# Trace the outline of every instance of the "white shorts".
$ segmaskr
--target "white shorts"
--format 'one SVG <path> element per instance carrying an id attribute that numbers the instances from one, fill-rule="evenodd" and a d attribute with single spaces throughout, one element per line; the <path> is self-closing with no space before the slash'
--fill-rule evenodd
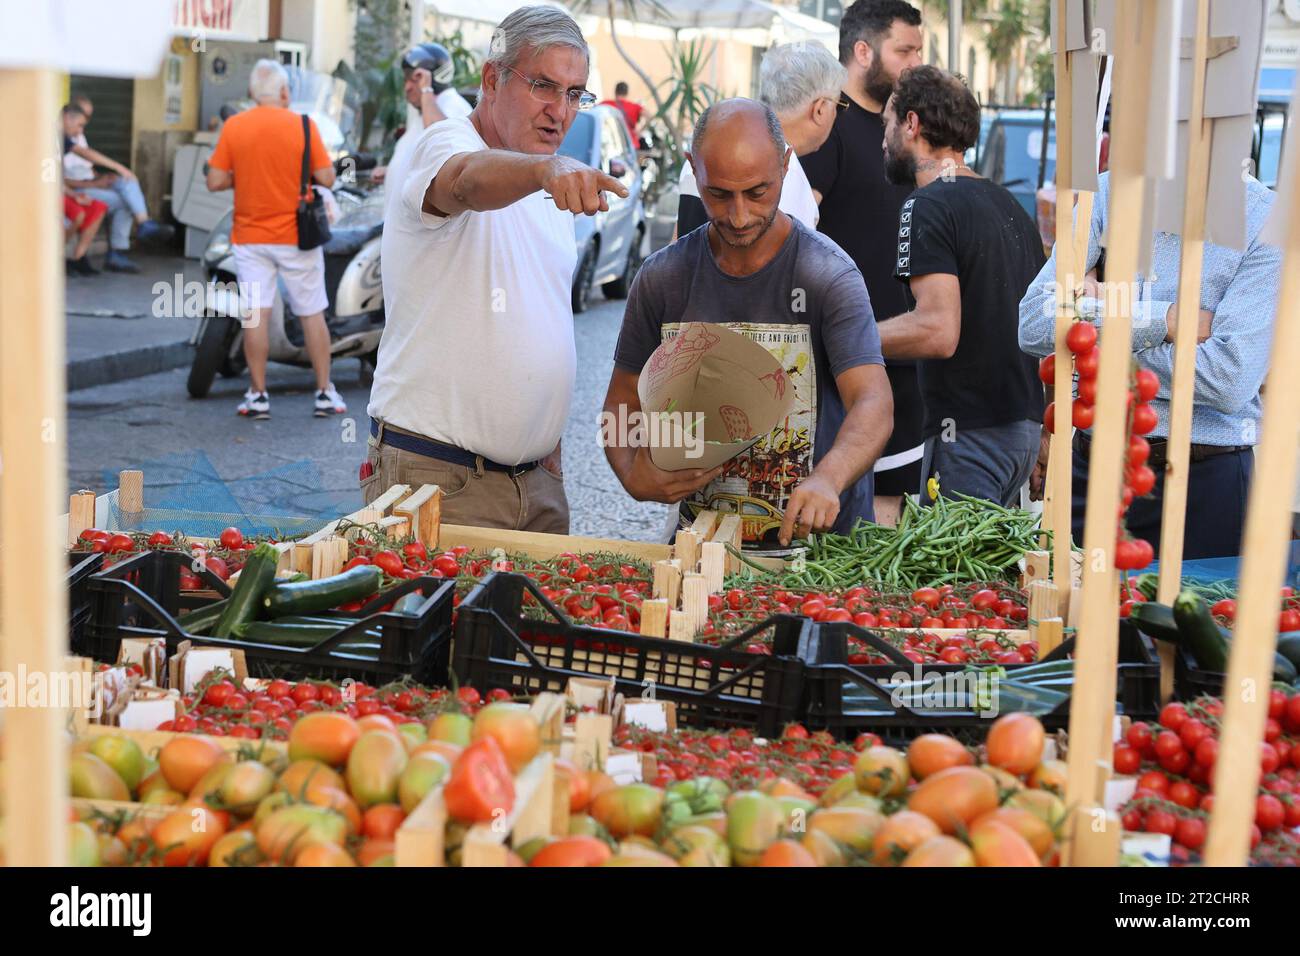
<path id="1" fill-rule="evenodd" d="M 237 244 L 232 247 L 243 310 L 272 308 L 277 290 L 277 274 L 283 280 L 289 307 L 299 317 L 323 312 L 329 303 L 325 288 L 323 251 L 320 247 L 310 250 L 302 250 L 288 244 Z"/>

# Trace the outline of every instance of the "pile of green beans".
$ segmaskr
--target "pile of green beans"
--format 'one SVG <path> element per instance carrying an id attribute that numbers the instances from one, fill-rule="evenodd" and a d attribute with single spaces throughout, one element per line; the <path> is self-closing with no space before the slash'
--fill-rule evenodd
<path id="1" fill-rule="evenodd" d="M 922 507 L 906 497 L 897 528 L 889 528 L 860 520 L 847 535 L 825 534 L 810 536 L 806 542 L 808 549 L 801 571 L 788 570 L 780 576 L 781 587 L 844 588 L 862 584 L 882 585 L 906 590 L 960 581 L 1012 581 L 1018 576 L 1018 563 L 1026 551 L 1039 549 L 1039 515 L 958 494 L 955 499 L 940 497 L 932 506 Z"/>

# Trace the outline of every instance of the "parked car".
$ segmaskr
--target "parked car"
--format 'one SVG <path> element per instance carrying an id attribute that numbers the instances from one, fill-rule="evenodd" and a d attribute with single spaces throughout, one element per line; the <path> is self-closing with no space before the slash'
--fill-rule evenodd
<path id="1" fill-rule="evenodd" d="M 572 307 L 575 314 L 586 310 L 593 285 L 599 284 L 607 298 L 625 298 L 643 258 L 647 224 L 642 198 L 642 177 L 635 145 L 632 141 L 621 113 L 613 107 L 599 105 L 578 113 L 558 152 L 604 171 L 625 185 L 629 194 L 625 199 L 606 192 L 608 211 L 576 216 L 575 227 L 578 257 L 572 284 Z"/>
<path id="2" fill-rule="evenodd" d="M 1043 156 L 1043 110 L 1006 108 L 994 116 L 979 153 L 977 172 L 1008 189 L 1031 217 L 1036 215 L 1035 195 L 1040 184 L 1039 171 Z M 1055 126 L 1049 126 L 1043 181 L 1054 181 L 1056 158 Z"/>

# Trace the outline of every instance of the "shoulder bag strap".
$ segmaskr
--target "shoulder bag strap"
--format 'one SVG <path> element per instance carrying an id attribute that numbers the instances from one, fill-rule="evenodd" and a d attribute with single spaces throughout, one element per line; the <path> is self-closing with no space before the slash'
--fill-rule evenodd
<path id="1" fill-rule="evenodd" d="M 310 136 L 309 117 L 304 113 L 301 118 L 304 135 L 304 145 L 302 157 L 301 171 L 300 200 L 309 200 L 310 196 L 308 192 L 309 174 L 309 158 L 311 143 Z"/>

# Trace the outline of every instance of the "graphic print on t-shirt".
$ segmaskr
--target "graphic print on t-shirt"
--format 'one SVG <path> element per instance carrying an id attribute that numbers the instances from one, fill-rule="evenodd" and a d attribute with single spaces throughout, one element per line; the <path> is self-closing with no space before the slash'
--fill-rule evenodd
<path id="1" fill-rule="evenodd" d="M 816 414 L 816 368 L 812 353 L 810 326 L 804 324 L 724 323 L 727 328 L 762 346 L 781 363 L 782 370 L 773 373 L 772 389 L 779 394 L 792 387 L 796 398 L 790 414 L 769 433 L 728 463 L 723 474 L 703 489 L 682 502 L 680 518 L 686 528 L 703 509 L 741 515 L 744 544 L 774 543 L 792 490 L 812 472 Z M 723 414 L 729 433 L 742 437 L 750 433 L 743 410 L 736 408 Z M 681 332 L 682 323 L 665 323 L 662 328 L 662 341 L 674 340 Z"/>

